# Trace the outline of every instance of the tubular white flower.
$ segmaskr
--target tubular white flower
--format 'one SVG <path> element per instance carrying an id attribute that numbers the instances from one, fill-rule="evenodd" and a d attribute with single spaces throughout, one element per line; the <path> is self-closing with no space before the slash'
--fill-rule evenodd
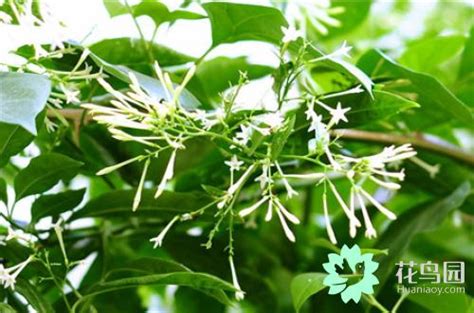
<path id="1" fill-rule="evenodd" d="M 238 280 L 232 256 L 229 257 L 229 262 L 231 270 L 232 279 L 233 283 L 233 286 L 238 290 L 235 294 L 235 298 L 239 301 L 244 299 L 245 293 L 242 291 L 240 286 Z"/>
<path id="2" fill-rule="evenodd" d="M 351 188 L 350 193 L 350 204 L 349 209 L 350 207 L 350 211 L 355 217 L 355 209 L 354 196 L 354 192 L 353 188 Z M 357 228 L 356 224 L 351 221 L 353 220 L 350 220 L 349 227 L 349 233 L 352 239 L 353 238 L 355 237 L 357 232 Z"/>
<path id="3" fill-rule="evenodd" d="M 279 208 L 276 208 L 276 212 L 278 216 L 283 229 L 286 236 L 291 242 L 295 242 L 295 237 L 293 233 L 287 224 L 285 218 Z"/>
<path id="4" fill-rule="evenodd" d="M 346 215 L 349 219 L 351 223 L 354 223 L 357 227 L 360 226 L 360 222 L 355 215 L 352 214 L 347 206 L 341 197 L 334 185 L 330 180 L 327 180 L 329 185 L 332 192 L 336 198 L 336 199 L 342 208 Z"/>
<path id="5" fill-rule="evenodd" d="M 396 215 L 392 212 L 386 208 L 376 200 L 368 193 L 362 188 L 360 188 L 360 191 L 364 197 L 370 201 L 378 210 L 388 218 L 392 220 L 394 220 L 396 219 Z"/>
<path id="6" fill-rule="evenodd" d="M 374 173 L 375 173 L 384 177 L 389 177 L 398 179 L 399 181 L 403 181 L 405 177 L 404 169 L 403 169 L 399 172 L 388 172 L 383 170 L 379 170 L 374 168 L 369 169 Z"/>
<path id="7" fill-rule="evenodd" d="M 95 174 L 99 176 L 108 174 L 124 166 L 134 162 L 140 159 L 141 157 L 142 156 L 139 156 L 135 157 L 117 164 L 104 168 Z"/>
<path id="8" fill-rule="evenodd" d="M 150 242 L 154 242 L 154 244 L 153 248 L 161 247 L 162 245 L 163 240 L 166 235 L 166 234 L 173 225 L 179 218 L 179 216 L 175 216 L 165 227 L 159 234 L 159 235 L 151 239 L 150 238 Z"/>
<path id="9" fill-rule="evenodd" d="M 145 162 L 144 166 L 140 180 L 136 193 L 134 198 L 133 203 L 132 211 L 136 211 L 139 205 L 141 200 L 142 192 L 145 180 L 150 162 L 150 158 L 148 158 Z"/>
<path id="10" fill-rule="evenodd" d="M 354 191 L 358 199 L 361 209 L 366 230 L 365 235 L 366 237 L 371 238 L 375 238 L 377 234 L 374 228 L 370 219 L 370 217 L 366 208 L 365 203 L 357 189 Z"/>
<path id="11" fill-rule="evenodd" d="M 155 199 L 159 197 L 163 192 L 165 190 L 166 184 L 167 182 L 173 178 L 174 174 L 174 167 L 176 155 L 176 148 L 172 153 L 169 160 L 164 174 L 155 194 Z"/>
<path id="12" fill-rule="evenodd" d="M 323 208 L 325 220 L 325 224 L 328 236 L 330 240 L 333 244 L 337 244 L 337 239 L 336 239 L 334 231 L 331 225 L 331 223 L 328 211 L 327 200 L 326 194 L 324 192 L 323 197 Z"/>
<path id="13" fill-rule="evenodd" d="M 321 99 L 326 99 L 330 98 L 343 96 L 351 94 L 356 94 L 364 92 L 364 90 L 361 85 L 357 85 L 356 87 L 346 90 L 345 91 L 337 92 L 325 95 L 322 96 Z"/>
<path id="14" fill-rule="evenodd" d="M 277 167 L 277 171 L 278 171 L 282 178 L 282 181 L 284 185 L 287 192 L 287 196 L 288 198 L 292 198 L 293 196 L 298 195 L 298 192 L 293 189 L 285 177 L 285 176 L 278 162 L 275 162 L 275 166 Z"/>
<path id="15" fill-rule="evenodd" d="M 277 207 L 290 222 L 294 224 L 300 224 L 300 220 L 294 215 L 291 213 L 283 206 L 278 198 L 274 198 L 276 199 L 274 201 Z"/>
<path id="16" fill-rule="evenodd" d="M 269 199 L 269 196 L 265 196 L 262 198 L 257 202 L 251 206 L 247 208 L 242 210 L 239 212 L 239 216 L 244 217 L 250 214 L 260 207 L 261 205 Z"/>
<path id="17" fill-rule="evenodd" d="M 387 189 L 392 190 L 397 190 L 401 188 L 401 185 L 397 184 L 398 183 L 383 181 L 371 175 L 368 178 L 380 186 Z"/>
<path id="18" fill-rule="evenodd" d="M 343 168 L 342 167 L 339 163 L 335 161 L 330 150 L 328 146 L 325 146 L 324 150 L 327 157 L 331 165 L 335 171 L 339 171 Z"/>
<path id="19" fill-rule="evenodd" d="M 308 173 L 306 174 L 287 174 L 283 175 L 287 178 L 304 179 L 312 180 L 316 180 L 324 178 L 326 175 L 323 173 Z"/>
<path id="20" fill-rule="evenodd" d="M 253 171 L 256 165 L 254 164 L 248 167 L 248 168 L 244 173 L 239 179 L 237 182 L 230 186 L 230 187 L 228 190 L 228 194 L 233 195 L 245 182 Z"/>
<path id="21" fill-rule="evenodd" d="M 272 219 L 273 207 L 273 199 L 271 195 L 270 197 L 270 201 L 268 203 L 268 207 L 265 217 L 265 221 L 267 222 L 271 220 Z"/>

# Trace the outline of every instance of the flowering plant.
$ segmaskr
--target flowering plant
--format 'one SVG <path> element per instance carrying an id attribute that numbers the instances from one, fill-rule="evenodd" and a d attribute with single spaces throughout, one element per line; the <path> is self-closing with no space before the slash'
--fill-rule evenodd
<path id="1" fill-rule="evenodd" d="M 0 135 L 0 199 L 3 203 L 0 227 L 0 281 L 5 310 L 19 310 L 26 307 L 42 312 L 123 312 L 123 300 L 113 304 L 115 297 L 128 296 L 125 312 L 167 307 L 186 312 L 211 307 L 222 313 L 227 306 L 248 312 L 288 311 L 288 304 L 278 298 L 296 272 L 326 269 L 330 274 L 324 281 L 339 280 L 334 263 L 328 265 L 318 251 L 338 250 L 338 246 L 350 241 L 371 249 L 368 272 L 371 283 L 387 288 L 392 259 L 407 249 L 400 233 L 414 234 L 434 226 L 459 207 L 466 216 L 472 213 L 462 207 L 465 200 L 469 207 L 470 176 L 465 169 L 474 164 L 473 157 L 460 146 L 443 142 L 471 134 L 472 112 L 460 99 L 435 78 L 400 65 L 378 50 L 353 49 L 346 41 L 336 39 L 365 18 L 371 3 L 340 5 L 325 0 L 312 5 L 296 0 L 283 5 L 266 6 L 221 2 L 195 3 L 189 0 L 174 9 L 158 1 L 104 1 L 105 8 L 113 19 L 128 18 L 140 38 L 109 38 L 89 44 L 74 37 L 66 22 L 54 16 L 53 1 L 0 1 L 0 38 L 6 38 L 9 47 L 0 53 Z M 188 56 L 157 43 L 166 24 L 170 31 L 181 22 L 209 24 L 213 43 L 198 57 Z M 244 57 L 217 56 L 221 47 L 255 40 L 271 53 L 271 64 L 253 64 Z M 291 286 L 295 310 L 301 310 L 307 286 L 295 278 Z M 375 277 L 372 256 L 382 258 L 383 277 Z M 441 132 L 440 114 L 460 131 Z M 363 300 L 381 310 L 387 310 L 374 296 Z M 473 40 L 469 37 L 461 62 L 468 59 Z M 357 5 L 361 15 L 354 21 L 349 13 Z M 342 299 L 361 298 L 361 292 L 348 296 L 350 286 Z M 435 213 L 432 207 L 442 198 L 444 204 Z M 255 296 L 259 291 L 268 295 L 268 302 Z M 458 216 L 457 227 L 470 217 Z M 152 23 L 150 35 L 144 22 Z M 356 66 L 352 55 L 360 56 Z M 402 295 L 394 310 L 407 295 Z"/>

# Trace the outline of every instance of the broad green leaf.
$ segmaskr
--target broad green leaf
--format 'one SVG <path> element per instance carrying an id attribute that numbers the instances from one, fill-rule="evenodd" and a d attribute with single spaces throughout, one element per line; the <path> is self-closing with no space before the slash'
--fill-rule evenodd
<path id="1" fill-rule="evenodd" d="M 370 0 L 349 1 L 347 0 L 332 0 L 331 3 L 331 7 L 341 7 L 345 10 L 340 14 L 336 14 L 332 16 L 341 22 L 341 26 L 335 27 L 327 26 L 328 30 L 328 34 L 323 36 L 319 36 L 320 40 L 330 39 L 344 35 L 353 31 L 366 19 L 369 13 L 371 7 L 372 1 Z"/>
<path id="2" fill-rule="evenodd" d="M 15 286 L 15 291 L 21 294 L 27 300 L 28 304 L 32 306 L 38 313 L 53 313 L 55 312 L 49 302 L 44 296 L 38 289 L 37 287 L 26 280 L 21 278 L 17 279 Z"/>
<path id="3" fill-rule="evenodd" d="M 422 106 L 419 113 L 434 111 L 434 113 L 442 116 L 445 122 L 450 117 L 455 118 L 471 126 L 474 120 L 471 112 L 468 107 L 457 98 L 442 84 L 435 78 L 424 73 L 414 71 L 398 64 L 380 51 L 372 50 L 362 56 L 358 63 L 359 67 L 363 68 L 365 72 L 374 77 L 380 76 L 384 77 L 388 76 L 394 79 L 404 78 L 409 80 L 414 88 L 415 92 L 419 94 L 418 101 Z M 433 106 L 422 105 L 429 102 Z M 430 117 L 419 115 L 426 119 Z"/>
<path id="4" fill-rule="evenodd" d="M 269 7 L 255 5 L 241 4 L 222 2 L 213 2 L 203 4 L 204 9 L 208 14 L 211 23 L 213 47 L 223 43 L 231 43 L 244 40 L 252 40 L 268 42 L 278 44 L 281 39 L 283 34 L 281 30 L 282 26 L 286 27 L 287 23 L 281 12 L 277 9 Z"/>
<path id="5" fill-rule="evenodd" d="M 350 105 L 351 109 L 347 114 L 347 117 L 349 121 L 349 126 L 363 125 L 386 119 L 401 112 L 411 109 L 420 108 L 419 104 L 397 95 L 389 92 L 374 90 L 373 94 L 373 98 L 366 93 L 347 96 L 348 97 L 341 97 L 341 102 Z"/>
<path id="6" fill-rule="evenodd" d="M 178 214 L 182 214 L 187 212 L 196 210 L 207 204 L 211 201 L 209 197 L 203 194 L 192 193 L 165 192 L 157 199 L 154 198 L 155 190 L 144 190 L 142 196 L 139 208 L 132 214 L 132 205 L 135 194 L 135 190 L 122 190 L 106 193 L 92 200 L 74 214 L 72 218 L 93 217 L 128 217 L 135 216 L 168 218 Z"/>
<path id="7" fill-rule="evenodd" d="M 18 200 L 29 195 L 41 193 L 48 190 L 61 180 L 68 180 L 74 177 L 77 173 L 82 164 L 82 163 L 72 159 L 64 155 L 55 153 L 51 153 L 47 154 L 43 154 L 31 160 L 27 167 L 19 172 L 14 181 L 14 187 L 16 196 L 16 200 Z"/>
<path id="8" fill-rule="evenodd" d="M 408 296 L 408 300 L 416 303 L 429 310 L 429 312 L 436 313 L 453 313 L 451 312 L 469 313 L 469 307 L 472 300 L 467 294 L 463 293 L 447 293 L 439 294 L 417 293 L 413 293 Z M 441 288 L 460 287 L 455 285 L 440 284 L 436 284 L 436 288 Z M 432 284 L 426 284 L 424 285 L 417 285 L 417 287 L 424 287 L 429 288 L 435 286 Z"/>
<path id="9" fill-rule="evenodd" d="M 209 313 L 222 313 L 226 312 L 226 307 L 221 303 L 217 302 L 211 298 L 204 296 L 200 293 L 190 288 L 186 287 L 179 287 L 177 291 L 174 295 L 173 304 L 173 313 L 200 313 L 204 312 Z"/>
<path id="10" fill-rule="evenodd" d="M 9 305 L 5 303 L 0 303 L 0 312 L 3 313 L 17 313 L 17 311 Z"/>
<path id="11" fill-rule="evenodd" d="M 30 144 L 34 137 L 34 136 L 22 127 L 18 125 L 15 125 L 3 123 L 0 122 L 0 168 L 4 165 L 9 161 L 10 157 L 15 155 L 22 151 L 24 148 Z"/>
<path id="12" fill-rule="evenodd" d="M 474 26 L 472 26 L 469 35 L 468 39 L 466 41 L 462 55 L 460 67 L 458 76 L 460 79 L 469 76 L 472 78 L 474 71 L 474 61 L 473 63 L 474 57 Z"/>
<path id="13" fill-rule="evenodd" d="M 206 16 L 196 13 L 190 11 L 180 10 L 170 12 L 166 5 L 156 0 L 145 0 L 134 6 L 133 7 L 133 15 L 136 17 L 144 15 L 149 16 L 154 22 L 156 27 L 165 22 L 171 22 L 175 21 L 179 19 L 201 19 L 206 18 Z"/>
<path id="14" fill-rule="evenodd" d="M 95 43 L 88 48 L 99 57 L 109 63 L 130 66 L 145 64 L 149 64 L 149 58 L 147 49 L 144 45 L 143 41 L 139 39 L 122 37 L 123 38 L 106 39 L 102 41 Z M 192 57 L 182 54 L 167 47 L 150 42 L 147 42 L 151 49 L 151 54 L 154 60 L 158 61 L 161 66 L 167 66 L 183 64 L 195 60 Z"/>
<path id="15" fill-rule="evenodd" d="M 122 15 L 127 13 L 128 11 L 127 7 L 119 0 L 103 0 L 103 3 L 106 9 L 111 17 Z"/>
<path id="16" fill-rule="evenodd" d="M 153 257 L 142 257 L 144 258 L 139 258 L 126 263 L 123 267 L 115 268 L 108 272 L 106 276 L 108 280 L 115 275 L 119 273 L 130 272 L 140 273 L 145 274 L 161 274 L 177 272 L 190 272 L 190 270 L 183 265 L 179 263 L 169 260 Z"/>
<path id="17" fill-rule="evenodd" d="M 7 184 L 5 180 L 6 179 L 0 178 L 0 202 L 3 202 L 6 206 L 8 203 L 7 185 Z"/>
<path id="18" fill-rule="evenodd" d="M 328 275 L 323 273 L 305 273 L 294 277 L 291 283 L 291 293 L 294 307 L 296 312 L 299 312 L 301 308 L 308 298 L 326 288 L 327 287 L 323 284 L 324 278 Z"/>
<path id="19" fill-rule="evenodd" d="M 44 195 L 35 200 L 32 206 L 31 211 L 32 219 L 32 223 L 39 221 L 42 217 L 50 216 L 57 217 L 61 213 L 71 210 L 78 206 L 81 202 L 85 193 L 86 189 L 80 189 L 78 190 L 69 190 L 61 193 Z"/>
<path id="20" fill-rule="evenodd" d="M 399 61 L 402 65 L 416 71 L 422 71 L 429 72 L 461 51 L 464 45 L 465 37 L 457 35 L 452 35 L 450 36 L 435 37 L 433 38 L 427 39 L 412 45 L 400 56 Z"/>
<path id="21" fill-rule="evenodd" d="M 83 302 L 88 300 L 95 296 L 106 293 L 124 289 L 133 288 L 146 285 L 174 285 L 191 287 L 198 290 L 202 290 L 205 292 L 211 290 L 229 291 L 232 292 L 236 291 L 233 285 L 217 277 L 205 273 L 185 272 L 174 272 L 176 273 L 159 274 L 147 275 L 135 277 L 123 278 L 100 283 L 91 288 L 74 306 L 72 312 L 76 312 L 77 307 Z"/>
<path id="22" fill-rule="evenodd" d="M 159 101 L 162 99 L 166 99 L 166 93 L 164 88 L 159 80 L 153 78 L 140 73 L 134 71 L 124 66 L 120 65 L 115 65 L 111 64 L 92 53 L 91 52 L 91 57 L 97 65 L 102 67 L 108 74 L 112 75 L 121 80 L 127 83 L 132 83 L 129 77 L 129 73 L 133 72 L 137 78 L 142 88 L 147 91 L 147 93 L 157 101 Z M 201 104 L 199 102 L 187 89 L 184 89 L 179 97 L 180 101 L 185 108 L 195 108 L 200 107 Z"/>
<path id="23" fill-rule="evenodd" d="M 376 248 L 389 248 L 390 254 L 381 258 L 380 265 L 377 275 L 380 281 L 381 287 L 383 285 L 394 268 L 394 264 L 400 260 L 400 258 L 409 245 L 413 237 L 418 233 L 429 230 L 436 226 L 453 210 L 461 206 L 471 191 L 471 186 L 469 182 L 466 182 L 461 185 L 450 195 L 445 198 L 421 205 L 411 209 L 400 215 L 384 232 L 377 242 Z"/>
<path id="24" fill-rule="evenodd" d="M 7 72 L 5 73 L 0 73 L 0 122 L 17 125 L 21 126 L 33 135 L 37 134 L 35 119 L 38 114 L 44 109 L 51 90 L 51 81 L 45 76 L 35 74 L 17 73 Z"/>
<path id="25" fill-rule="evenodd" d="M 275 70 L 271 67 L 262 65 L 248 63 L 246 57 L 231 58 L 225 57 L 217 57 L 217 58 L 201 63 L 198 68 L 194 77 L 189 84 L 189 88 L 194 91 L 195 89 L 201 91 L 203 97 L 212 99 L 217 97 L 219 93 L 239 83 L 240 76 L 240 72 L 245 72 L 249 80 L 257 79 L 270 74 Z"/>

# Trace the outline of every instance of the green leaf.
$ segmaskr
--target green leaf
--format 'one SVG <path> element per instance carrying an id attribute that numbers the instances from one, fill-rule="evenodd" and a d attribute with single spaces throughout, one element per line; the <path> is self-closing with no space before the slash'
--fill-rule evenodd
<path id="1" fill-rule="evenodd" d="M 119 0 L 103 0 L 103 3 L 106 9 L 111 17 L 122 15 L 128 13 L 128 10 L 126 6 Z"/>
<path id="2" fill-rule="evenodd" d="M 30 144 L 34 137 L 34 136 L 22 127 L 18 125 L 7 124 L 5 123 L 0 123 L 0 168 L 4 165 L 9 161 L 10 157 L 15 155 L 22 151 L 24 148 Z"/>
<path id="3" fill-rule="evenodd" d="M 138 4 L 133 7 L 133 16 L 137 17 L 144 15 L 149 16 L 154 22 L 156 27 L 165 22 L 171 22 L 175 21 L 179 19 L 189 19 L 193 20 L 206 18 L 206 16 L 196 13 L 188 11 L 183 10 L 179 10 L 170 12 L 166 5 L 156 0 L 145 0 Z"/>
<path id="4" fill-rule="evenodd" d="M 122 37 L 122 38 L 107 39 L 93 44 L 89 48 L 92 52 L 102 59 L 110 63 L 128 66 L 134 66 L 142 64 L 149 64 L 149 59 L 147 49 L 144 45 L 143 41 L 139 39 Z M 151 49 L 151 54 L 155 60 L 157 60 L 162 67 L 183 64 L 194 60 L 194 58 L 180 53 L 167 47 L 150 42 L 147 42 Z"/>
<path id="5" fill-rule="evenodd" d="M 36 286 L 32 284 L 28 281 L 24 279 L 19 278 L 16 282 L 15 287 L 15 291 L 21 294 L 27 300 L 28 304 L 32 306 L 38 313 L 55 313 L 51 305 L 43 296 Z"/>
<path id="6" fill-rule="evenodd" d="M 83 296 L 74 306 L 72 312 L 75 312 L 80 303 L 90 299 L 95 296 L 106 293 L 129 288 L 134 288 L 146 285 L 174 285 L 191 287 L 198 290 L 202 290 L 205 292 L 212 290 L 228 291 L 232 292 L 236 291 L 233 285 L 217 277 L 205 273 L 185 272 L 174 272 L 176 273 L 159 274 L 147 275 L 135 277 L 123 278 L 100 283 L 91 288 L 87 294 L 83 294 Z"/>
<path id="7" fill-rule="evenodd" d="M 424 73 L 414 71 L 400 65 L 378 50 L 371 50 L 361 57 L 358 63 L 359 67 L 363 68 L 365 72 L 373 76 L 388 76 L 394 79 L 406 78 L 410 81 L 414 89 L 419 95 L 418 101 L 422 106 L 420 113 L 434 111 L 442 116 L 445 122 L 448 117 L 455 118 L 471 126 L 474 120 L 471 112 L 468 107 L 457 98 L 442 84 L 435 78 Z M 433 106 L 423 105 L 426 102 Z M 427 115 L 422 117 L 426 119 Z"/>
<path id="8" fill-rule="evenodd" d="M 249 80 L 257 79 L 270 74 L 275 70 L 271 67 L 262 65 L 248 63 L 246 57 L 231 58 L 225 57 L 217 57 L 217 58 L 204 62 L 198 67 L 195 75 L 188 86 L 197 96 L 199 92 L 194 92 L 194 90 L 198 90 L 202 93 L 201 97 L 213 99 L 219 95 L 219 93 L 239 83 L 240 76 L 240 72 L 246 72 Z"/>
<path id="9" fill-rule="evenodd" d="M 442 220 L 446 217 L 449 212 L 461 206 L 471 191 L 471 186 L 469 182 L 466 182 L 461 185 L 450 195 L 443 199 L 434 201 L 427 204 L 423 204 L 418 207 L 413 208 L 400 215 L 388 228 L 381 236 L 376 245 L 377 248 L 389 248 L 390 254 L 381 258 L 379 270 L 377 272 L 377 276 L 381 283 L 381 287 L 384 284 L 394 267 L 393 265 L 398 261 L 411 242 L 411 239 L 418 233 L 429 230 L 440 224 Z"/>
<path id="10" fill-rule="evenodd" d="M 296 312 L 299 312 L 301 308 L 308 298 L 326 288 L 327 287 L 323 284 L 324 278 L 328 275 L 323 273 L 305 273 L 297 276 L 292 279 L 290 288 L 294 307 Z"/>
<path id="11" fill-rule="evenodd" d="M 106 193 L 92 200 L 74 214 L 72 218 L 93 217 L 121 217 L 125 216 L 162 217 L 172 217 L 178 214 L 182 214 L 187 212 L 196 210 L 209 203 L 212 200 L 204 194 L 192 193 L 164 192 L 157 200 L 154 197 L 155 190 L 143 190 L 140 206 L 137 211 L 132 213 L 132 205 L 136 190 L 120 190 Z"/>
<path id="12" fill-rule="evenodd" d="M 441 64 L 451 58 L 462 50 L 465 40 L 465 36 L 454 35 L 446 36 L 430 38 L 417 43 L 411 46 L 400 56 L 399 61 L 401 64 L 415 71 L 422 71 L 431 73 L 432 69 L 436 68 Z"/>
<path id="13" fill-rule="evenodd" d="M 5 303 L 0 303 L 0 312 L 3 313 L 16 313 L 18 312 L 9 305 Z"/>
<path id="14" fill-rule="evenodd" d="M 31 160 L 28 166 L 19 172 L 14 181 L 14 187 L 16 196 L 16 200 L 18 200 L 29 195 L 41 193 L 48 190 L 61 180 L 68 180 L 74 177 L 77 173 L 82 164 L 82 163 L 61 154 L 53 153 L 41 155 Z"/>
<path id="15" fill-rule="evenodd" d="M 392 93 L 384 91 L 374 90 L 372 99 L 367 93 L 355 94 L 337 98 L 326 102 L 335 104 L 337 100 L 343 103 L 347 103 L 351 105 L 351 110 L 346 114 L 349 121 L 347 125 L 351 127 L 361 125 L 369 124 L 378 121 L 383 120 L 407 110 L 420 107 L 418 103 L 412 101 Z"/>
<path id="16" fill-rule="evenodd" d="M 473 312 L 469 310 L 470 301 L 472 301 L 468 295 L 464 293 L 446 293 L 440 294 L 418 293 L 413 293 L 408 296 L 409 300 L 418 304 L 433 313 L 449 313 L 456 312 L 464 313 Z M 437 284 L 435 288 L 446 288 L 453 287 L 453 285 L 441 284 Z M 425 288 L 433 287 L 433 285 L 429 284 L 423 285 L 417 285 L 417 287 L 427 287 Z"/>
<path id="17" fill-rule="evenodd" d="M 458 77 L 459 79 L 464 78 L 468 76 L 472 76 L 474 72 L 474 61 L 473 63 L 474 57 L 474 26 L 472 26 L 470 30 L 469 37 L 466 41 L 462 55 L 459 71 Z"/>
<path id="18" fill-rule="evenodd" d="M 0 178 L 0 202 L 2 202 L 6 205 L 8 205 L 8 199 L 7 188 L 7 184 L 5 180 L 6 179 Z"/>
<path id="19" fill-rule="evenodd" d="M 339 27 L 334 27 L 328 26 L 329 31 L 327 35 L 318 37 L 320 40 L 331 39 L 351 32 L 355 30 L 367 17 L 369 13 L 372 2 L 371 0 L 360 0 L 356 1 L 346 0 L 332 0 L 331 3 L 331 7 L 341 7 L 345 9 L 341 14 L 333 15 L 334 18 L 340 21 L 342 25 Z"/>
<path id="20" fill-rule="evenodd" d="M 199 313 L 203 312 L 210 313 L 223 313 L 227 311 L 225 306 L 209 297 L 203 295 L 197 291 L 187 287 L 180 287 L 174 295 L 173 302 L 173 313 Z"/>
<path id="21" fill-rule="evenodd" d="M 0 122 L 4 122 L 10 124 L 19 125 L 35 136 L 37 133 L 35 119 L 38 114 L 44 109 L 51 90 L 51 83 L 46 76 L 34 74 L 18 73 L 7 72 L 5 73 L 0 73 Z"/>
<path id="22" fill-rule="evenodd" d="M 57 217 L 61 213 L 71 210 L 78 206 L 81 202 L 85 193 L 86 189 L 73 190 L 69 190 L 61 193 L 44 195 L 35 200 L 32 206 L 31 211 L 32 219 L 32 223 L 39 221 L 42 217 L 50 216 Z"/>
<path id="23" fill-rule="evenodd" d="M 268 42 L 278 44 L 282 37 L 281 27 L 288 25 L 281 12 L 277 9 L 263 6 L 242 4 L 219 2 L 203 3 L 203 8 L 208 14 L 211 23 L 213 47 L 223 43 L 231 43 L 244 40 L 252 40 Z"/>

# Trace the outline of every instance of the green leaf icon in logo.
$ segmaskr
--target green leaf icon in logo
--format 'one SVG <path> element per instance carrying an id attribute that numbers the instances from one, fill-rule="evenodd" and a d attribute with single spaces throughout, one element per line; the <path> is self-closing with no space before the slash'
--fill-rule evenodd
<path id="1" fill-rule="evenodd" d="M 351 299 L 356 303 L 358 303 L 363 293 L 370 295 L 374 293 L 373 286 L 378 284 L 379 280 L 372 274 L 377 270 L 379 264 L 372 260 L 373 254 L 371 253 L 361 254 L 360 246 L 354 245 L 351 249 L 344 245 L 341 250 L 340 254 L 332 253 L 328 255 L 329 262 L 323 264 L 323 267 L 328 274 L 322 283 L 329 287 L 329 294 L 336 294 L 341 293 L 341 298 L 345 304 Z"/>

